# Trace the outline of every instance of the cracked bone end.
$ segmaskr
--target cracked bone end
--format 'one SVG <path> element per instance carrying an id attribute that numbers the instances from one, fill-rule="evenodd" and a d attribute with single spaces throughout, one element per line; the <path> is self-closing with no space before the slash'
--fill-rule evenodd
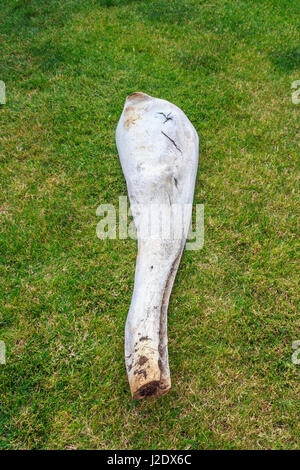
<path id="1" fill-rule="evenodd" d="M 171 386 L 170 378 L 165 377 L 163 378 L 158 362 L 154 361 L 148 360 L 147 365 L 139 366 L 135 367 L 132 372 L 129 376 L 129 382 L 131 393 L 133 399 L 141 399 L 148 398 L 157 397 L 161 395 L 165 395 L 170 390 Z"/>
<path id="2" fill-rule="evenodd" d="M 128 374 L 129 381 L 132 397 L 134 399 L 139 399 L 155 397 L 167 394 L 171 387 L 171 384 L 169 368 L 165 370 L 158 354 L 154 349 L 145 347 L 141 345 L 141 347 L 136 351 L 134 365 Z"/>

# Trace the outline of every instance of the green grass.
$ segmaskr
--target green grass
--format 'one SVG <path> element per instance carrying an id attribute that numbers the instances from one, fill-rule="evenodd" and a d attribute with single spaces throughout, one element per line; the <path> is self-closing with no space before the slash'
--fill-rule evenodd
<path id="1" fill-rule="evenodd" d="M 7 85 L 7 105 L 0 107 L 1 142 L 0 247 L 1 262 L 0 337 L 7 345 L 7 365 L 0 365 L 0 447 L 6 449 L 80 449 L 85 448 L 138 449 L 293 449 L 299 447 L 299 367 L 291 363 L 292 341 L 300 339 L 296 313 L 297 297 L 296 237 L 299 106 L 291 104 L 291 82 L 300 78 L 299 7 L 288 0 L 231 1 L 161 0 L 146 1 L 98 0 L 5 0 L 1 2 L 0 30 L 1 50 L 0 77 Z M 135 240 L 100 241 L 96 236 L 96 207 L 102 203 L 118 204 L 118 196 L 127 194 L 114 140 L 115 129 L 126 96 L 136 90 L 169 100 L 184 109 L 200 135 L 200 157 L 194 203 L 205 203 L 205 244 L 201 251 L 185 251 L 169 305 L 169 352 L 173 387 L 168 395 L 156 400 L 132 402 L 126 377 L 123 352 L 124 326 L 132 292 L 136 250 Z"/>

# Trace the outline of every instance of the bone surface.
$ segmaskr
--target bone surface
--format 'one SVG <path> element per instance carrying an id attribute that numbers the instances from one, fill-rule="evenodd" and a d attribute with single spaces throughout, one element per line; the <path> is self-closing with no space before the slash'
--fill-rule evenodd
<path id="1" fill-rule="evenodd" d="M 193 126 L 184 113 L 176 106 L 167 101 L 136 92 L 127 97 L 116 131 L 116 142 L 129 196 L 131 209 L 137 232 L 138 247 L 133 294 L 125 328 L 125 361 L 132 397 L 136 399 L 166 394 L 171 386 L 167 344 L 167 312 L 169 299 L 184 247 L 190 222 L 198 160 L 198 136 Z"/>

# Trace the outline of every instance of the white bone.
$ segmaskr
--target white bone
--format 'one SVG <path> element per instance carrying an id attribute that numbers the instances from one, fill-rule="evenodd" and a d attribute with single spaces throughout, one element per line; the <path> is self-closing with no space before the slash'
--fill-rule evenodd
<path id="1" fill-rule="evenodd" d="M 139 91 L 127 97 L 116 131 L 116 139 L 118 151 L 127 186 L 132 213 L 137 231 L 138 245 L 134 289 L 125 329 L 125 361 L 131 391 L 133 399 L 162 395 L 168 392 L 171 386 L 167 344 L 167 312 L 170 295 L 184 246 L 190 222 L 198 160 L 198 136 L 193 126 L 183 112 L 176 106 L 167 101 L 151 97 Z M 161 225 L 168 220 L 168 209 L 170 210 L 171 231 L 162 232 Z M 186 208 L 184 224 L 176 211 Z"/>

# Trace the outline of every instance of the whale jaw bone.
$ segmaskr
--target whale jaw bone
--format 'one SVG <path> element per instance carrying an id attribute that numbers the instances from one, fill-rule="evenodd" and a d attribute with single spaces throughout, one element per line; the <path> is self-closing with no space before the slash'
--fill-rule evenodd
<path id="1" fill-rule="evenodd" d="M 198 136 L 190 121 L 180 109 L 167 101 L 151 97 L 141 92 L 137 92 L 127 97 L 123 111 L 117 127 L 116 138 L 119 155 L 128 190 L 133 218 L 137 229 L 138 247 L 135 275 L 134 289 L 125 329 L 125 361 L 132 397 L 138 399 L 167 394 L 171 386 L 167 344 L 167 310 L 171 292 L 182 254 L 190 221 L 198 159 Z M 166 237 L 162 235 L 160 223 L 165 219 L 158 207 L 169 207 L 171 216 L 171 224 L 174 230 Z M 146 208 L 151 206 L 158 208 L 156 213 L 152 211 L 151 224 L 151 232 L 156 234 L 155 238 L 143 230 L 148 221 Z M 190 205 L 188 214 L 184 221 L 180 220 L 172 208 Z"/>

